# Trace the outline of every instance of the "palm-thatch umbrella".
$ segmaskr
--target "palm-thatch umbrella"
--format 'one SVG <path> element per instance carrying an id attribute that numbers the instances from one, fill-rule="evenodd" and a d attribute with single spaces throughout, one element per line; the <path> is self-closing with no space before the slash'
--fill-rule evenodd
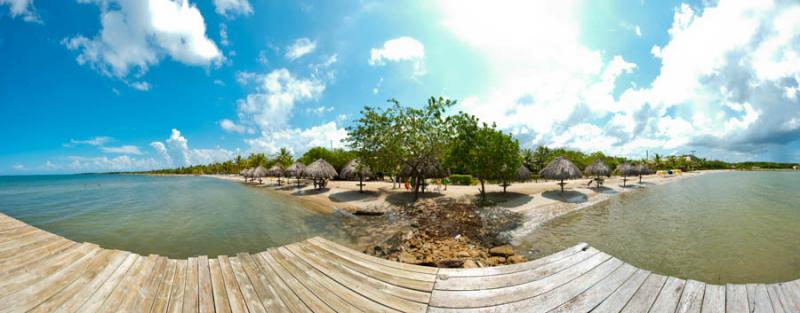
<path id="1" fill-rule="evenodd" d="M 244 175 L 246 179 L 244 180 L 248 181 L 252 176 L 252 173 L 254 169 L 255 168 L 247 168 L 245 171 Z"/>
<path id="2" fill-rule="evenodd" d="M 265 177 L 267 174 L 267 170 L 262 166 L 258 166 L 253 170 L 252 175 L 254 178 L 258 178 L 259 179 L 259 183 L 261 183 L 261 177 Z"/>
<path id="3" fill-rule="evenodd" d="M 306 166 L 301 162 L 296 162 L 290 166 L 286 169 L 285 174 L 288 177 L 295 177 L 297 180 L 297 187 L 301 186 L 300 185 L 300 178 L 302 178 L 303 172 L 304 171 Z"/>
<path id="4" fill-rule="evenodd" d="M 623 187 L 625 187 L 628 179 L 626 178 L 629 176 L 634 176 L 638 174 L 638 172 L 636 168 L 630 164 L 628 163 L 624 163 L 620 165 L 619 165 L 616 170 L 622 177 L 623 175 Z"/>
<path id="5" fill-rule="evenodd" d="M 239 174 L 243 177 L 244 177 L 245 181 L 247 180 L 248 173 L 248 169 L 246 168 L 244 169 L 242 169 Z"/>
<path id="6" fill-rule="evenodd" d="M 267 172 L 268 176 L 275 177 L 279 178 L 278 179 L 278 184 L 280 187 L 281 183 L 281 178 L 284 174 L 284 170 L 278 165 L 273 165 Z"/>
<path id="7" fill-rule="evenodd" d="M 602 183 L 603 179 L 602 176 L 610 176 L 611 171 L 607 165 L 600 159 L 595 159 L 593 163 L 585 168 L 584 174 L 596 177 L 594 179 L 598 188 Z"/>
<path id="8" fill-rule="evenodd" d="M 547 179 L 551 179 L 560 180 L 561 192 L 564 192 L 564 180 L 583 177 L 580 169 L 567 159 L 559 156 L 553 160 L 544 168 L 540 171 L 539 175 Z"/>
<path id="9" fill-rule="evenodd" d="M 652 170 L 647 166 L 643 164 L 638 164 L 640 165 L 635 166 L 635 170 L 637 173 L 639 177 L 639 182 L 641 185 L 642 181 L 642 176 L 652 174 Z"/>
<path id="10" fill-rule="evenodd" d="M 363 188 L 364 184 L 363 181 L 364 177 L 372 176 L 372 173 L 370 169 L 367 165 L 362 163 L 359 159 L 353 159 L 346 164 L 343 168 L 339 174 L 340 179 L 353 179 L 357 177 L 359 180 L 359 192 L 363 192 Z"/>
<path id="11" fill-rule="evenodd" d="M 338 174 L 333 166 L 323 159 L 319 159 L 309 165 L 304 169 L 303 174 L 306 177 L 312 178 L 314 181 L 315 187 L 319 188 L 323 187 L 326 180 L 337 176 Z"/>
<path id="12" fill-rule="evenodd" d="M 531 172 L 525 165 L 522 165 L 516 170 L 514 178 L 518 181 L 523 182 L 528 180 L 532 177 Z M 506 193 L 507 186 L 511 186 L 511 183 L 507 180 L 503 180 L 501 185 L 499 186 L 503 187 L 503 193 Z M 505 170 L 505 165 L 504 168 Z"/>

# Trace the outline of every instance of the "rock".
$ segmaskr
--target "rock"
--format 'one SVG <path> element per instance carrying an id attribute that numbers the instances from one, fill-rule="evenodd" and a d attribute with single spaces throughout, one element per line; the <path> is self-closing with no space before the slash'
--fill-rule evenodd
<path id="1" fill-rule="evenodd" d="M 462 258 L 470 257 L 471 256 L 470 252 L 466 251 L 460 251 L 456 253 L 456 256 Z"/>
<path id="2" fill-rule="evenodd" d="M 490 254 L 494 256 L 501 256 L 505 257 L 509 256 L 514 255 L 514 251 L 512 247 L 508 245 L 504 245 L 502 246 L 494 247 L 489 250 Z"/>
<path id="3" fill-rule="evenodd" d="M 506 262 L 506 258 L 504 257 L 497 256 L 494 256 L 490 257 L 485 260 L 487 265 L 492 266 L 494 266 L 507 263 Z"/>
<path id="4" fill-rule="evenodd" d="M 479 266 L 475 261 L 468 259 L 469 260 L 465 260 L 463 264 L 463 268 L 478 268 Z"/>
<path id="5" fill-rule="evenodd" d="M 459 259 L 444 259 L 436 262 L 437 267 L 450 268 L 459 268 L 463 266 L 464 265 L 464 261 Z"/>
<path id="6" fill-rule="evenodd" d="M 417 264 L 421 263 L 415 256 L 407 252 L 403 252 L 398 255 L 398 261 L 403 263 L 412 264 Z"/>
<path id="7" fill-rule="evenodd" d="M 510 264 L 515 264 L 519 263 L 526 262 L 526 260 L 523 256 L 517 255 L 512 255 L 514 256 L 510 256 L 507 258 L 507 262 Z"/>

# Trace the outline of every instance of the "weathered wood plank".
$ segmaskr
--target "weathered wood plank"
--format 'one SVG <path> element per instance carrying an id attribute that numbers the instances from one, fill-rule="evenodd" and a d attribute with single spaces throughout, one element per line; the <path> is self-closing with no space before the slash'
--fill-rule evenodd
<path id="1" fill-rule="evenodd" d="M 73 312 L 97 312 L 106 299 L 116 288 L 120 284 L 127 273 L 136 269 L 143 258 L 136 254 L 131 254 L 131 257 L 127 258 L 111 275 L 111 276 L 102 283 L 98 289 L 94 291 L 86 301 L 82 303 L 75 303 L 74 306 L 81 306 Z M 72 308 L 65 308 L 65 312 L 72 312 Z"/>
<path id="2" fill-rule="evenodd" d="M 288 308 L 292 312 L 311 312 L 311 310 L 279 276 L 267 262 L 264 258 L 259 255 L 252 255 L 251 257 L 254 263 L 258 266 L 259 272 L 265 276 L 270 285 L 278 295 L 282 301 Z"/>
<path id="3" fill-rule="evenodd" d="M 184 288 L 183 299 L 182 312 L 187 313 L 196 313 L 199 309 L 198 275 L 198 266 L 196 257 L 191 257 L 187 259 L 186 276 L 186 283 Z"/>
<path id="4" fill-rule="evenodd" d="M 657 274 L 651 274 L 625 306 L 622 311 L 624 313 L 629 313 L 648 312 L 664 285 L 668 277 Z"/>
<path id="5" fill-rule="evenodd" d="M 250 313 L 266 313 L 266 309 L 261 302 L 247 274 L 245 273 L 240 261 L 235 257 L 231 257 L 229 260 L 236 280 L 238 284 Z"/>
<path id="6" fill-rule="evenodd" d="M 398 269 L 434 275 L 438 273 L 438 269 L 429 267 L 419 266 L 396 262 L 374 257 L 346 248 L 321 237 L 315 237 L 308 240 L 309 242 L 320 245 L 327 248 L 330 248 L 337 253 L 381 265 Z"/>
<path id="7" fill-rule="evenodd" d="M 124 282 L 118 286 L 115 290 L 109 297 L 101 310 L 107 312 L 132 312 L 133 309 L 138 298 L 140 288 L 143 283 L 150 275 L 155 268 L 158 257 L 155 255 L 150 255 L 144 259 L 140 268 L 132 275 L 126 275 Z"/>
<path id="8" fill-rule="evenodd" d="M 705 289 L 705 285 L 704 283 L 692 280 L 688 280 L 686 283 L 677 308 L 676 313 L 700 313 L 702 308 Z"/>
<path id="9" fill-rule="evenodd" d="M 169 304 L 167 308 L 167 312 L 172 313 L 179 313 L 183 312 L 183 303 L 185 288 L 187 277 L 187 260 L 176 260 L 176 270 L 172 287 L 170 294 L 169 300 Z"/>
<path id="10" fill-rule="evenodd" d="M 331 308 L 338 312 L 350 312 L 361 311 L 351 305 L 332 292 L 327 291 L 324 287 L 312 279 L 307 274 L 296 267 L 292 262 L 288 261 L 284 255 L 277 249 L 270 249 L 266 252 L 270 254 L 277 264 L 283 267 L 286 272 L 293 276 L 296 281 L 304 286 Z"/>
<path id="11" fill-rule="evenodd" d="M 156 300 L 159 287 L 166 276 L 169 264 L 168 259 L 164 257 L 158 257 L 154 269 L 146 280 L 144 280 L 138 291 L 139 294 L 131 311 L 141 312 L 146 313 L 151 311 Z"/>
<path id="12" fill-rule="evenodd" d="M 199 313 L 210 313 L 215 312 L 214 299 L 210 274 L 209 260 L 207 256 L 198 256 L 198 281 Z"/>
<path id="13" fill-rule="evenodd" d="M 753 299 L 754 297 L 753 305 L 751 308 L 751 312 L 762 313 L 774 313 L 773 305 L 764 284 L 755 285 Z"/>
<path id="14" fill-rule="evenodd" d="M 214 305 L 216 313 L 230 313 L 230 306 L 225 288 L 225 284 L 219 264 L 217 259 L 209 259 L 209 269 L 212 286 L 213 295 L 214 299 Z"/>
<path id="15" fill-rule="evenodd" d="M 725 313 L 726 299 L 726 287 L 719 285 L 713 285 L 707 284 L 706 286 L 703 300 L 702 313 Z"/>
<path id="16" fill-rule="evenodd" d="M 289 311 L 289 308 L 285 305 L 276 291 L 270 284 L 265 274 L 259 271 L 259 267 L 255 264 L 251 256 L 245 253 L 237 254 L 237 258 L 241 264 L 242 268 L 249 279 L 258 297 L 267 311 L 272 312 L 284 312 Z"/>
<path id="17" fill-rule="evenodd" d="M 649 312 L 658 313 L 671 313 L 675 312 L 677 306 L 685 285 L 686 281 L 673 277 L 669 277 L 652 306 Z"/>
<path id="18" fill-rule="evenodd" d="M 177 260 L 169 260 L 167 265 L 167 269 L 163 279 L 158 288 L 151 312 L 156 313 L 163 313 L 167 310 L 169 303 L 171 293 L 175 283 L 174 282 L 175 276 L 177 269 Z"/>
<path id="19" fill-rule="evenodd" d="M 44 277 L 48 276 L 58 271 L 64 267 L 75 262 L 90 253 L 95 254 L 99 249 L 96 245 L 90 244 L 81 244 L 76 249 L 72 249 L 60 258 L 50 258 L 42 262 L 38 262 L 29 267 L 26 267 L 24 271 L 17 271 L 19 272 L 0 276 L 0 280 L 4 283 L 0 285 L 0 298 L 6 297 Z"/>
<path id="20" fill-rule="evenodd" d="M 232 313 L 236 313 L 243 312 L 247 312 L 247 305 L 243 296 L 232 268 L 228 256 L 219 256 L 218 259 L 225 285 L 225 288 Z"/>
<path id="21" fill-rule="evenodd" d="M 619 313 L 623 308 L 634 295 L 650 274 L 651 272 L 639 269 L 621 286 L 612 294 L 598 306 L 591 311 L 594 313 Z"/>
<path id="22" fill-rule="evenodd" d="M 560 312 L 564 313 L 573 312 L 588 312 L 605 300 L 634 274 L 638 270 L 633 266 L 628 264 L 624 264 L 611 274 L 577 296 L 564 302 L 555 309 L 549 312 Z"/>
<path id="23" fill-rule="evenodd" d="M 268 251 L 257 254 L 264 260 L 264 264 L 268 265 L 293 292 L 300 300 L 314 312 L 333 312 L 335 311 L 322 300 L 309 290 L 293 276 L 277 261 L 273 257 Z"/>
<path id="24" fill-rule="evenodd" d="M 745 313 L 749 312 L 747 293 L 745 285 L 739 285 L 728 284 L 726 287 L 726 313 Z"/>

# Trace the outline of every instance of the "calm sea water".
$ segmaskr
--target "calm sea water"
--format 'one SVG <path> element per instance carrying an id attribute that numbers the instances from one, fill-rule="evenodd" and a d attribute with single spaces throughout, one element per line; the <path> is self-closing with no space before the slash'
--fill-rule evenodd
<path id="1" fill-rule="evenodd" d="M 79 242 L 93 242 L 105 247 L 147 254 L 151 253 L 178 258 L 199 255 L 215 256 L 221 254 L 233 255 L 239 252 L 256 252 L 320 235 L 344 243 L 350 242 L 348 236 L 340 231 L 343 218 L 335 214 L 319 213 L 306 207 L 293 197 L 238 183 L 205 177 L 153 177 L 137 175 L 72 175 L 56 176 L 0 177 L 0 211 L 30 224 Z"/>
<path id="2" fill-rule="evenodd" d="M 728 172 L 700 176 L 661 186 L 652 186 L 645 192 L 632 192 L 623 194 L 609 203 L 569 214 L 547 223 L 525 238 L 520 246 L 525 249 L 539 249 L 538 255 L 545 255 L 584 241 L 614 256 L 645 269 L 664 274 L 716 283 L 777 282 L 800 278 L 800 172 Z"/>

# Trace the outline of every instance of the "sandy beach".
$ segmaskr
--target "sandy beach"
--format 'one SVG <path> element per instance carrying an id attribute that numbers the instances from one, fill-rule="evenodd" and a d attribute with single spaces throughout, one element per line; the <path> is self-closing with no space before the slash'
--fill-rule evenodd
<path id="1" fill-rule="evenodd" d="M 588 186 L 589 178 L 567 181 L 564 193 L 560 192 L 559 187 L 555 181 L 546 181 L 515 183 L 508 187 L 505 195 L 499 185 L 486 185 L 489 199 L 497 206 L 522 214 L 525 218 L 524 225 L 515 231 L 514 237 L 529 232 L 542 223 L 565 214 L 601 203 L 621 193 L 642 191 L 650 187 L 679 181 L 688 178 L 721 171 L 698 171 L 677 175 L 643 175 L 641 185 L 638 178 L 629 177 L 625 188 L 621 177 L 616 176 L 606 179 L 604 185 L 599 188 Z M 358 181 L 329 181 L 327 188 L 316 191 L 311 184 L 301 182 L 299 189 L 294 178 L 288 181 L 283 178 L 280 187 L 275 178 L 263 178 L 261 185 L 257 182 L 244 182 L 243 177 L 230 175 L 207 175 L 211 177 L 234 181 L 270 190 L 281 194 L 293 196 L 308 204 L 310 208 L 324 212 L 342 210 L 353 213 L 358 212 L 386 212 L 398 205 L 409 203 L 414 194 L 401 186 L 397 188 L 389 181 L 365 181 L 364 192 L 359 192 Z M 425 193 L 420 195 L 420 199 L 454 199 L 458 201 L 470 201 L 479 196 L 479 186 L 448 185 L 447 190 L 432 191 L 438 187 L 432 184 Z"/>

